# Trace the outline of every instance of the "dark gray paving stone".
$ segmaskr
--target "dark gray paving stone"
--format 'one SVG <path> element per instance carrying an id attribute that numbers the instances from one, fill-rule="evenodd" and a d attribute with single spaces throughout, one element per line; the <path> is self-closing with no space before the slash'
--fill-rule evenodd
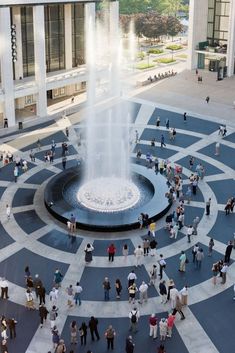
<path id="1" fill-rule="evenodd" d="M 162 229 L 156 231 L 156 236 L 155 238 L 158 244 L 157 245 L 157 250 L 161 248 L 176 242 L 177 241 L 185 236 L 184 234 L 179 231 L 178 234 L 177 239 L 170 238 L 170 234 L 168 230 L 164 228 L 160 228 Z M 144 241 L 144 239 L 152 240 L 154 238 L 150 235 L 149 237 L 148 233 L 148 230 L 146 230 L 146 235 L 141 237 Z"/>
<path id="2" fill-rule="evenodd" d="M 222 180 L 218 181 L 208 182 L 209 185 L 212 189 L 215 194 L 216 198 L 218 203 L 225 204 L 230 197 L 235 197 L 235 180 L 233 179 L 225 179 L 227 180 Z"/>
<path id="3" fill-rule="evenodd" d="M 234 149 L 230 147 L 220 144 L 220 155 L 218 156 L 215 155 L 215 143 L 213 143 L 202 149 L 197 152 L 199 152 L 213 158 L 217 161 L 219 161 L 233 169 L 235 169 L 235 158 L 232 158 L 230 157 L 234 155 Z"/>
<path id="4" fill-rule="evenodd" d="M 55 143 L 59 145 L 60 144 L 65 141 L 68 141 L 68 139 L 65 134 L 61 131 L 56 132 L 44 138 L 40 139 L 41 143 L 41 146 L 51 145 L 52 144 L 52 140 L 54 140 Z M 40 133 L 35 139 L 35 143 L 28 145 L 21 149 L 23 152 L 28 151 L 32 149 L 37 149 L 37 140 L 38 136 L 40 138 Z"/>
<path id="5" fill-rule="evenodd" d="M 1 238 L 0 245 L 0 249 L 1 249 L 13 243 L 14 241 L 6 231 L 4 227 L 0 221 L 0 240 Z"/>
<path id="6" fill-rule="evenodd" d="M 52 176 L 56 174 L 55 173 L 45 168 L 41 170 L 33 175 L 25 181 L 25 183 L 34 184 L 36 184 L 41 185 L 44 181 L 48 179 Z"/>
<path id="7" fill-rule="evenodd" d="M 4 135 L 4 137 L 10 137 L 16 135 L 24 134 L 26 132 L 34 131 L 38 129 L 42 129 L 49 126 L 53 125 L 55 122 L 55 120 L 51 120 L 43 123 L 31 126 L 32 127 L 25 128 L 22 130 L 17 130 L 13 132 L 9 133 L 7 133 L 7 129 L 5 130 L 6 132 Z"/>
<path id="8" fill-rule="evenodd" d="M 55 154 L 54 159 L 59 158 L 62 156 L 62 149 L 61 145 L 55 148 Z M 46 151 L 40 151 L 36 153 L 35 154 L 35 158 L 39 159 L 43 161 L 45 160 L 44 158 Z M 68 148 L 68 155 L 77 155 L 77 152 L 75 148 L 71 145 L 69 145 Z M 50 148 L 50 146 L 48 149 L 49 152 Z"/>
<path id="9" fill-rule="evenodd" d="M 70 168 L 75 167 L 78 165 L 78 160 L 74 159 L 70 160 L 67 160 L 66 165 L 66 169 Z M 63 170 L 62 161 L 61 159 L 61 162 L 56 164 L 55 163 L 55 167 L 59 168 L 59 169 Z"/>
<path id="10" fill-rule="evenodd" d="M 0 173 L 0 180 L 5 181 L 9 181 L 9 182 L 13 181 L 14 183 L 14 175 L 13 170 L 14 172 L 15 163 L 13 162 L 14 163 L 10 163 L 5 166 L 1 168 Z M 31 169 L 36 166 L 33 163 L 29 162 L 28 163 L 28 169 Z M 24 174 L 24 173 L 22 169 L 23 168 L 19 168 L 19 179 L 21 175 Z"/>
<path id="11" fill-rule="evenodd" d="M 200 189 L 200 183 L 199 181 L 199 186 L 197 188 L 196 195 L 192 194 L 191 200 L 194 201 L 200 202 L 204 202 L 204 197 Z M 182 189 L 184 194 L 186 194 L 187 190 L 189 185 L 183 185 L 183 189 Z"/>
<path id="12" fill-rule="evenodd" d="M 193 117 L 189 116 L 187 118 L 187 123 L 184 123 L 183 116 L 183 114 L 181 114 L 157 108 L 156 108 L 153 113 L 148 123 L 148 124 L 155 125 L 158 116 L 160 117 L 161 121 L 160 125 L 165 127 L 165 120 L 168 119 L 170 120 L 170 127 L 174 127 L 180 129 L 188 130 L 191 131 L 195 131 L 199 133 L 207 134 L 208 135 L 219 129 L 219 124 Z"/>
<path id="13" fill-rule="evenodd" d="M 229 243 L 228 242 L 228 241 L 233 240 L 234 236 L 235 226 L 234 228 L 235 222 L 235 214 L 231 214 L 227 216 L 226 217 L 225 212 L 218 211 L 218 215 L 216 221 L 208 236 L 220 241 L 225 244 Z"/>
<path id="14" fill-rule="evenodd" d="M 140 149 L 142 152 L 142 154 L 146 155 L 148 152 L 152 154 L 153 158 L 157 156 L 158 158 L 167 159 L 174 155 L 174 154 L 178 152 L 171 149 L 167 149 L 167 147 L 162 148 L 158 147 L 151 147 L 150 145 L 148 146 L 140 143 L 138 144 L 137 144 L 133 152 L 136 153 Z"/>
<path id="15" fill-rule="evenodd" d="M 194 158 L 194 165 L 192 169 L 192 172 L 195 172 L 196 168 L 196 166 L 200 163 L 204 166 L 205 170 L 205 176 L 213 175 L 215 174 L 219 174 L 223 173 L 223 170 L 221 170 L 216 167 L 215 166 L 204 161 L 195 157 Z M 187 156 L 177 161 L 176 163 L 188 169 L 189 169 L 189 162 L 190 156 Z"/>
<path id="16" fill-rule="evenodd" d="M 192 251 L 193 247 L 185 252 L 190 262 L 186 265 L 186 272 L 184 273 L 178 271 L 179 267 L 179 261 L 180 253 L 172 257 L 166 259 L 166 263 L 167 263 L 165 271 L 168 277 L 174 279 L 174 281 L 178 290 L 182 289 L 186 284 L 190 287 L 198 284 L 202 282 L 211 278 L 212 276 L 212 271 L 211 271 L 213 263 L 224 257 L 222 255 L 214 250 L 212 256 L 208 257 L 208 247 L 199 243 L 200 247 L 203 249 L 205 257 L 202 263 L 202 266 L 200 270 L 196 269 L 194 264 L 193 259 Z M 187 240 L 185 236 L 185 243 L 187 243 Z M 197 238 L 195 236 L 191 240 Z M 209 238 L 208 241 L 209 244 Z"/>
<path id="17" fill-rule="evenodd" d="M 165 143 L 168 144 L 175 146 L 179 146 L 180 147 L 185 148 L 195 143 L 200 140 L 200 138 L 193 136 L 185 134 L 179 133 L 177 131 L 175 140 L 170 140 L 168 130 L 167 132 L 156 129 L 156 130 L 146 128 L 140 137 L 140 141 L 143 140 L 151 141 L 154 137 L 155 138 L 157 143 L 159 144 L 161 140 L 161 135 L 163 134 L 165 138 Z"/>
<path id="18" fill-rule="evenodd" d="M 120 268 L 109 267 L 108 257 L 107 260 L 107 268 L 94 268 L 87 266 L 85 268 L 80 281 L 81 285 L 83 288 L 83 293 L 82 297 L 88 300 L 104 301 L 104 291 L 102 285 L 105 277 L 109 278 L 111 285 L 110 296 L 110 300 L 116 300 L 115 282 L 118 277 L 122 284 L 123 289 L 120 301 L 121 300 L 128 300 L 128 294 L 127 287 L 128 283 L 127 278 L 128 274 L 134 269 L 137 276 L 137 280 L 136 282 L 138 287 L 141 285 L 142 281 L 149 282 L 149 276 L 144 267 L 144 266 L 135 269 L 134 267 L 118 267 Z M 148 291 L 149 297 L 154 297 L 158 295 L 155 288 L 151 286 Z M 95 289 L 93 288 L 95 283 Z M 138 292 L 136 297 L 138 298 Z"/>
<path id="19" fill-rule="evenodd" d="M 235 132 L 231 134 L 230 134 L 227 136 L 222 139 L 228 141 L 235 143 Z"/>
<path id="20" fill-rule="evenodd" d="M 86 353 L 88 349 L 96 353 L 102 353 L 107 351 L 107 343 L 104 334 L 110 324 L 112 325 L 116 332 L 116 336 L 114 340 L 114 348 L 113 352 L 118 353 L 125 353 L 125 345 L 126 339 L 130 334 L 129 330 L 130 322 L 128 318 L 98 318 L 98 329 L 100 336 L 100 340 L 92 343 L 90 333 L 88 329 L 87 340 L 87 346 L 79 346 L 79 352 Z M 138 323 L 138 331 L 136 334 L 132 334 L 134 343 L 135 343 L 134 353 L 156 353 L 161 343 L 159 339 L 154 340 L 149 337 L 149 326 L 148 322 L 149 316 L 141 316 L 141 317 Z M 171 339 L 167 339 L 164 343 L 166 352 L 183 353 L 188 353 L 188 351 L 175 327 L 174 326 L 172 337 Z M 80 317 L 79 318 L 73 316 L 69 316 L 66 321 L 62 332 L 62 336 L 65 340 L 68 349 L 74 349 L 73 345 L 70 345 L 70 331 L 69 327 L 72 321 L 75 320 L 79 328 L 83 320 L 87 325 L 90 318 Z M 159 322 L 162 317 L 168 318 L 168 313 L 164 312 L 157 315 Z M 130 313 L 126 312 L 127 316 Z"/>
<path id="21" fill-rule="evenodd" d="M 112 243 L 115 245 L 116 249 L 116 255 L 114 256 L 122 256 L 122 249 L 124 244 L 128 244 L 129 254 L 133 254 L 134 250 L 134 247 L 132 241 L 129 239 L 121 239 L 117 240 L 113 239 L 115 240 L 95 240 L 93 244 L 94 248 L 94 256 L 108 256 L 107 254 L 107 250 L 110 244 Z"/>
<path id="22" fill-rule="evenodd" d="M 57 230 L 52 230 L 39 239 L 38 240 L 38 241 L 56 249 L 72 253 L 76 253 L 82 241 L 82 238 L 77 237 L 66 234 Z"/>
<path id="23" fill-rule="evenodd" d="M 33 204 L 34 194 L 35 196 L 36 189 L 19 188 L 16 192 L 13 199 L 12 204 L 13 207 L 23 206 Z"/>
<path id="24" fill-rule="evenodd" d="M 39 218 L 37 214 L 34 210 L 29 210 L 31 211 L 27 211 L 15 213 L 14 214 L 15 219 L 19 226 L 28 234 L 29 234 L 45 226 L 46 224 Z"/>
<path id="25" fill-rule="evenodd" d="M 185 205 L 185 225 L 190 225 L 197 216 L 201 219 L 205 211 L 204 210 L 204 209 L 197 207 L 193 207 Z"/>
<path id="26" fill-rule="evenodd" d="M 0 187 L 0 200 L 3 194 L 7 188 L 5 187 Z M 0 173 L 1 175 L 1 171 L 0 169 Z"/>
<path id="27" fill-rule="evenodd" d="M 4 315 L 8 319 L 13 318 L 17 321 L 16 330 L 16 339 L 7 339 L 7 345 L 9 352 L 13 353 L 26 352 L 29 345 L 39 325 L 39 316 L 38 311 L 28 311 L 25 307 L 14 303 L 9 300 L 0 300 L 0 309 L 1 315 Z M 8 336 L 10 335 L 8 331 Z"/>
<path id="28" fill-rule="evenodd" d="M 214 296 L 202 302 L 191 305 L 190 308 L 193 313 L 197 319 L 200 323 L 206 334 L 208 335 L 219 352 L 222 353 L 233 352 L 235 344 L 235 338 L 233 330 L 235 325 L 234 307 L 235 303 L 232 298 L 234 294 L 232 286 L 221 293 Z"/>
<path id="29" fill-rule="evenodd" d="M 5 277 L 10 281 L 18 285 L 23 287 L 25 286 L 24 269 L 28 265 L 30 269 L 31 275 L 33 277 L 38 273 L 47 291 L 50 291 L 53 285 L 54 273 L 58 267 L 64 276 L 68 270 L 69 264 L 60 263 L 60 262 L 49 259 L 32 252 L 24 248 L 17 252 L 13 255 L 9 257 L 5 260 L 1 262 L 0 271 L 0 276 Z"/>

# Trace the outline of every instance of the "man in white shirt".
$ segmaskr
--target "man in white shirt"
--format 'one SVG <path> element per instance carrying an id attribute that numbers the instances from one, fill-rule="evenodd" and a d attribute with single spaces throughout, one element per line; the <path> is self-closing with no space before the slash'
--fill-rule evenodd
<path id="1" fill-rule="evenodd" d="M 140 245 L 134 250 L 134 254 L 136 258 L 136 267 L 141 266 L 142 262 L 142 257 L 143 259 L 144 252 L 143 248 Z"/>
<path id="2" fill-rule="evenodd" d="M 192 242 L 191 241 L 191 237 L 193 233 L 193 228 L 191 224 L 189 227 L 188 225 L 187 231 L 188 243 Z"/>
<path id="3" fill-rule="evenodd" d="M 7 299 L 9 298 L 8 293 L 8 282 L 4 277 L 0 279 L 1 295 L 1 299 Z"/>
<path id="4" fill-rule="evenodd" d="M 222 278 L 221 284 L 225 284 L 226 282 L 226 275 L 228 270 L 228 266 L 225 262 L 221 270 Z"/>
<path id="5" fill-rule="evenodd" d="M 80 295 L 83 290 L 83 288 L 81 287 L 79 282 L 77 282 L 75 287 L 74 288 L 74 294 L 75 292 L 74 296 L 75 304 L 76 306 L 78 302 L 80 307 L 81 303 L 81 297 Z"/>
<path id="6" fill-rule="evenodd" d="M 6 208 L 6 212 L 8 222 L 10 219 L 11 212 L 11 208 L 7 203 Z"/>
<path id="7" fill-rule="evenodd" d="M 146 303 L 148 299 L 147 289 L 148 291 L 148 286 L 143 280 L 142 283 L 139 288 L 140 297 L 139 299 L 139 303 L 142 304 L 144 300 Z"/>
<path id="8" fill-rule="evenodd" d="M 49 294 L 50 301 L 52 302 L 52 306 L 57 306 L 58 296 L 58 289 L 57 289 L 54 287 L 53 287 Z"/>
<path id="9" fill-rule="evenodd" d="M 132 285 L 134 284 L 135 280 L 137 280 L 137 277 L 134 271 L 134 270 L 130 272 L 127 278 L 128 280 L 128 288 Z"/>
<path id="10" fill-rule="evenodd" d="M 135 307 L 134 307 L 129 314 L 130 324 L 130 328 L 129 330 L 134 332 L 135 334 L 137 331 L 137 327 L 138 321 L 140 317 L 140 313 L 138 309 Z"/>

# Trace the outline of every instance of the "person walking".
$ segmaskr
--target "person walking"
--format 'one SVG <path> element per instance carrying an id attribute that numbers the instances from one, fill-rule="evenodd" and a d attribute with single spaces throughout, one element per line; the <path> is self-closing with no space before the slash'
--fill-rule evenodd
<path id="1" fill-rule="evenodd" d="M 67 157 L 66 156 L 62 156 L 62 165 L 64 171 L 66 169 Z"/>
<path id="2" fill-rule="evenodd" d="M 54 305 L 56 306 L 57 305 L 58 297 L 58 289 L 57 289 L 54 287 L 53 287 L 49 294 L 49 298 L 52 303 L 52 307 Z"/>
<path id="3" fill-rule="evenodd" d="M 116 252 L 116 248 L 113 243 L 111 243 L 108 248 L 107 250 L 108 254 L 109 262 L 111 261 L 112 263 L 114 260 L 114 256 Z"/>
<path id="4" fill-rule="evenodd" d="M 153 235 L 151 236 L 155 237 L 156 227 L 156 223 L 152 220 L 151 219 L 149 226 L 149 232 Z"/>
<path id="5" fill-rule="evenodd" d="M 7 220 L 9 221 L 10 220 L 11 212 L 11 208 L 7 203 L 6 208 L 6 212 Z"/>
<path id="6" fill-rule="evenodd" d="M 166 147 L 164 135 L 162 133 L 160 142 L 161 144 L 161 149 L 163 146 Z"/>
<path id="7" fill-rule="evenodd" d="M 79 304 L 80 307 L 81 304 L 81 294 L 83 290 L 83 288 L 81 287 L 79 282 L 77 282 L 75 287 L 74 288 L 74 297 L 75 305 Z"/>
<path id="8" fill-rule="evenodd" d="M 155 284 L 157 277 L 157 266 L 155 265 L 154 264 L 150 272 L 150 279 L 149 286 L 154 285 L 155 285 Z"/>
<path id="9" fill-rule="evenodd" d="M 134 350 L 135 344 L 133 343 L 132 336 L 128 336 L 127 340 L 126 338 L 126 342 L 125 349 L 126 353 L 134 353 Z"/>
<path id="10" fill-rule="evenodd" d="M 92 341 L 94 341 L 95 340 L 94 335 L 96 336 L 97 340 L 100 340 L 100 338 L 98 330 L 98 319 L 93 316 L 91 316 L 90 320 L 88 325 L 90 330 Z"/>
<path id="11" fill-rule="evenodd" d="M 206 203 L 206 215 L 210 215 L 210 209 L 211 203 L 211 199 L 210 197 Z"/>
<path id="12" fill-rule="evenodd" d="M 186 285 L 180 290 L 181 298 L 181 302 L 183 306 L 187 306 L 188 304 L 188 293 L 189 295 L 188 286 Z"/>
<path id="13" fill-rule="evenodd" d="M 30 289 L 27 289 L 25 294 L 26 296 L 26 305 L 25 305 L 27 309 L 32 310 L 30 309 L 34 310 L 36 309 L 35 306 L 34 302 L 34 298 L 33 294 Z"/>
<path id="14" fill-rule="evenodd" d="M 54 280 L 55 288 L 59 289 L 57 288 L 61 287 L 61 281 L 62 283 L 63 276 L 59 269 L 57 268 L 55 271 L 54 276 Z"/>
<path id="15" fill-rule="evenodd" d="M 185 318 L 185 316 L 183 312 L 182 311 L 182 306 L 181 301 L 179 296 L 177 296 L 176 299 L 176 305 L 174 309 L 173 310 L 172 315 L 174 315 L 175 316 L 177 312 L 181 315 L 181 320 L 184 320 Z"/>
<path id="16" fill-rule="evenodd" d="M 135 307 L 134 307 L 129 314 L 130 324 L 130 326 L 129 331 L 133 331 L 131 332 L 136 333 L 138 331 L 137 328 L 138 322 L 140 317 L 140 313 L 138 309 Z"/>
<path id="17" fill-rule="evenodd" d="M 114 348 L 114 338 L 116 334 L 115 330 L 113 329 L 112 325 L 109 325 L 109 326 L 105 332 L 105 336 L 107 341 L 107 350 L 109 350 L 111 348 L 112 351 Z"/>
<path id="18" fill-rule="evenodd" d="M 85 322 L 82 322 L 82 323 L 79 329 L 79 333 L 81 344 L 82 345 L 86 345 L 87 333 L 87 326 Z"/>
<path id="19" fill-rule="evenodd" d="M 76 344 L 77 344 L 77 340 L 78 342 L 77 338 L 78 332 L 77 324 L 75 320 L 73 320 L 70 325 L 70 339 L 71 345 Z"/>
<path id="20" fill-rule="evenodd" d="M 129 253 L 128 245 L 126 244 L 124 244 L 122 250 L 122 255 L 124 256 L 125 262 Z"/>
<path id="21" fill-rule="evenodd" d="M 183 117 L 184 123 L 188 122 L 187 121 L 187 114 L 188 113 L 184 112 Z"/>
<path id="22" fill-rule="evenodd" d="M 230 263 L 230 259 L 233 248 L 233 246 L 232 241 L 229 241 L 225 251 L 224 262 L 228 264 Z"/>
<path id="23" fill-rule="evenodd" d="M 3 278 L 0 278 L 1 296 L 1 299 L 9 299 L 8 292 L 8 282 L 5 277 L 1 277 Z"/>
<path id="24" fill-rule="evenodd" d="M 219 156 L 220 154 L 220 142 L 216 142 L 215 147 L 215 156 Z"/>
<path id="25" fill-rule="evenodd" d="M 160 280 L 162 280 L 163 275 L 163 271 L 166 267 L 166 261 L 164 259 L 163 254 L 160 254 L 160 258 L 158 262 L 159 264 L 159 272 Z"/>
<path id="26" fill-rule="evenodd" d="M 142 301 L 147 302 L 148 298 L 148 293 L 147 295 L 148 287 L 148 286 L 143 280 L 142 283 L 139 288 L 139 301 L 137 301 L 141 304 L 144 302 Z"/>
<path id="27" fill-rule="evenodd" d="M 53 327 L 56 326 L 56 319 L 58 315 L 58 308 L 54 305 L 53 304 L 52 308 L 49 313 L 49 316 L 51 328 L 51 329 L 55 328 Z"/>
<path id="28" fill-rule="evenodd" d="M 134 284 L 137 279 L 137 277 L 133 269 L 128 275 L 127 277 L 128 283 L 128 287 L 129 287 L 133 284 Z"/>
<path id="29" fill-rule="evenodd" d="M 159 285 L 159 291 L 161 298 L 161 303 L 165 304 L 167 301 L 167 294 L 166 283 L 164 279 L 162 282 L 162 279 Z"/>
<path id="30" fill-rule="evenodd" d="M 214 285 L 214 287 L 217 283 L 217 277 L 220 271 L 219 270 L 219 266 L 218 262 L 216 263 L 214 263 L 212 267 L 212 274 L 213 272 L 212 282 Z"/>
<path id="31" fill-rule="evenodd" d="M 7 324 L 10 334 L 10 339 L 16 338 L 16 328 L 17 320 L 16 322 L 15 318 L 11 318 L 7 320 Z"/>
<path id="32" fill-rule="evenodd" d="M 205 100 L 207 104 L 209 103 L 210 99 L 210 97 L 208 95 Z"/>
<path id="33" fill-rule="evenodd" d="M 211 257 L 212 255 L 213 248 L 214 246 L 214 242 L 213 238 L 211 238 L 208 245 L 208 256 Z"/>
<path id="34" fill-rule="evenodd" d="M 227 275 L 228 267 L 227 263 L 224 263 L 222 268 L 220 272 L 221 272 L 222 276 L 222 279 L 221 284 L 225 284 L 226 283 L 226 279 Z"/>
<path id="35" fill-rule="evenodd" d="M 65 130 L 66 137 L 69 137 L 69 128 L 67 126 Z"/>
<path id="36" fill-rule="evenodd" d="M 191 243 L 191 237 L 193 233 L 193 229 L 192 225 L 189 225 L 187 229 L 187 231 L 188 243 Z"/>
<path id="37" fill-rule="evenodd" d="M 144 253 L 144 251 L 142 247 L 140 246 L 142 245 L 138 245 L 138 247 L 134 250 L 134 254 L 136 259 L 136 267 L 138 267 L 142 265 L 142 260 Z"/>
<path id="38" fill-rule="evenodd" d="M 157 337 L 157 331 L 158 327 L 157 322 L 157 318 L 155 314 L 151 314 L 151 316 L 149 318 L 149 336 L 152 337 L 154 338 L 152 339 L 156 339 Z"/>
<path id="39" fill-rule="evenodd" d="M 196 269 L 200 270 L 201 268 L 202 262 L 204 258 L 204 256 L 203 249 L 201 248 L 197 251 L 196 256 L 196 260 L 195 265 L 196 263 Z"/>
<path id="40" fill-rule="evenodd" d="M 76 216 L 75 218 L 74 214 L 71 214 L 70 218 L 71 228 L 71 233 L 74 234 L 76 230 Z"/>
<path id="41" fill-rule="evenodd" d="M 116 299 L 120 299 L 122 289 L 122 285 L 120 279 L 116 279 L 115 283 L 116 295 Z"/>
<path id="42" fill-rule="evenodd" d="M 43 304 L 39 305 L 39 309 L 40 323 L 40 325 L 41 329 L 43 326 L 44 320 L 47 320 L 47 316 L 49 312 L 48 311 L 46 307 Z"/>
<path id="43" fill-rule="evenodd" d="M 104 295 L 104 299 L 105 301 L 109 301 L 110 299 L 109 294 L 109 290 L 110 292 L 111 287 L 108 277 L 105 277 L 103 283 Z"/>
<path id="44" fill-rule="evenodd" d="M 38 288 L 39 301 L 39 305 L 44 304 L 45 304 L 45 302 L 46 290 L 44 286 L 43 285 Z"/>
<path id="45" fill-rule="evenodd" d="M 155 239 L 155 238 L 151 240 L 149 244 L 150 246 L 150 256 L 155 256 L 156 254 L 156 248 L 158 243 L 157 242 Z"/>
<path id="46" fill-rule="evenodd" d="M 185 268 L 186 260 L 187 259 L 186 255 L 184 251 L 181 251 L 181 255 L 179 259 L 180 260 L 179 269 L 180 272 L 185 272 Z"/>
<path id="47" fill-rule="evenodd" d="M 129 303 L 131 303 L 135 304 L 135 297 L 138 290 L 136 284 L 134 283 L 128 287 L 129 299 Z"/>
<path id="48" fill-rule="evenodd" d="M 73 289 L 72 285 L 70 283 L 69 288 L 68 286 L 66 290 L 67 294 L 67 304 L 69 308 L 73 307 L 73 304 L 72 304 L 74 296 Z"/>
<path id="49" fill-rule="evenodd" d="M 56 348 L 55 353 L 61 353 L 66 352 L 66 347 L 63 339 L 61 339 L 60 338 L 59 343 Z"/>
<path id="50" fill-rule="evenodd" d="M 199 245 L 197 244 L 195 244 L 192 250 L 193 259 L 193 263 L 195 263 L 196 259 L 196 255 L 199 250 Z"/>
<path id="51" fill-rule="evenodd" d="M 197 231 L 198 225 L 200 221 L 200 218 L 197 216 L 196 216 L 193 221 L 192 225 L 193 229 L 193 235 L 197 235 Z"/>
<path id="52" fill-rule="evenodd" d="M 143 244 L 144 256 L 148 256 L 149 253 L 150 243 L 149 241 L 146 237 L 143 242 Z"/>
<path id="53" fill-rule="evenodd" d="M 85 254 L 85 260 L 86 264 L 89 264 L 92 260 L 92 253 L 94 249 L 94 247 L 89 243 L 88 243 L 85 248 L 84 250 Z"/>
<path id="54" fill-rule="evenodd" d="M 60 337 L 59 332 L 56 326 L 54 326 L 51 331 L 52 335 L 52 338 L 53 348 L 56 349 L 59 343 L 60 339 Z"/>

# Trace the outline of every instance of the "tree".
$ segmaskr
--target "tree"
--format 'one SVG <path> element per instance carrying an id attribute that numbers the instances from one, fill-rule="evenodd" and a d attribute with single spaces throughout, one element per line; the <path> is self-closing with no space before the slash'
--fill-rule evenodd
<path id="1" fill-rule="evenodd" d="M 167 34 L 172 37 L 172 38 L 178 34 L 178 33 L 183 31 L 183 27 L 179 20 L 175 17 L 171 16 L 168 16 L 167 19 L 166 26 Z"/>
<path id="2" fill-rule="evenodd" d="M 120 14 L 119 20 L 120 22 L 120 26 L 122 30 L 123 33 L 126 34 L 129 32 L 130 28 L 130 24 L 132 17 L 131 15 L 124 14 Z"/>
<path id="3" fill-rule="evenodd" d="M 167 33 L 166 27 L 167 19 L 165 16 L 162 16 L 158 13 L 154 11 L 150 11 L 149 13 L 136 15 L 135 20 L 135 25 L 136 35 L 140 37 L 142 35 L 148 38 L 152 39 L 156 39 Z"/>
<path id="4" fill-rule="evenodd" d="M 183 1 L 181 0 L 163 0 L 164 13 L 167 13 L 165 14 L 170 15 L 176 17 L 183 4 Z"/>

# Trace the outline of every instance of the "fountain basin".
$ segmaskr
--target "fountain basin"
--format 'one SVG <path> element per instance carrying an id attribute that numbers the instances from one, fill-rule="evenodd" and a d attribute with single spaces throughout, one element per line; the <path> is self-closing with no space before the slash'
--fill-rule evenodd
<path id="1" fill-rule="evenodd" d="M 86 207 L 87 205 L 76 195 L 82 190 L 83 186 L 84 174 L 82 166 L 68 169 L 51 178 L 45 189 L 44 196 L 45 205 L 50 213 L 61 222 L 66 223 L 70 218 L 71 212 L 75 215 L 77 222 L 77 228 L 95 231 L 121 231 L 138 228 L 139 227 L 138 218 L 141 212 L 148 214 L 151 219 L 157 220 L 167 213 L 171 205 L 165 195 L 168 190 L 167 181 L 165 177 L 160 174 L 156 175 L 154 171 L 141 166 L 133 164 L 131 167 L 132 183 L 127 182 L 127 185 L 133 187 L 132 192 L 134 193 L 134 197 L 129 206 L 124 205 L 113 207 L 117 209 L 108 210 L 103 204 L 95 209 L 94 205 Z"/>

